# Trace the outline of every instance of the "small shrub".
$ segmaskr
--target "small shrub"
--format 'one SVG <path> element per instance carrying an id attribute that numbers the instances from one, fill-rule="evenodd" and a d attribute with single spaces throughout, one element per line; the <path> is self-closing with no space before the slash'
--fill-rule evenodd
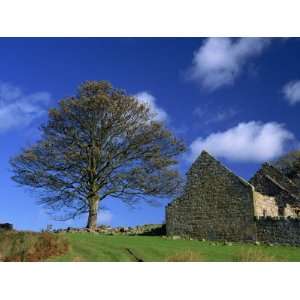
<path id="1" fill-rule="evenodd" d="M 241 251 L 237 257 L 237 261 L 246 262 L 271 262 L 275 261 L 275 258 L 266 254 L 262 251 L 259 249 L 250 249 L 248 250 L 243 250 L 242 253 Z"/>
<path id="2" fill-rule="evenodd" d="M 69 247 L 66 239 L 60 235 L 57 235 L 45 232 L 41 233 L 23 232 L 12 232 L 1 235 L 0 240 L 0 251 L 2 255 L 1 261 L 12 262 L 32 262 L 43 261 L 52 256 L 58 256 L 63 254 L 67 252 Z"/>
<path id="3" fill-rule="evenodd" d="M 204 259 L 202 255 L 198 252 L 192 251 L 187 251 L 179 253 L 178 253 L 174 255 L 167 257 L 166 261 L 169 262 L 197 262 L 204 261 Z"/>

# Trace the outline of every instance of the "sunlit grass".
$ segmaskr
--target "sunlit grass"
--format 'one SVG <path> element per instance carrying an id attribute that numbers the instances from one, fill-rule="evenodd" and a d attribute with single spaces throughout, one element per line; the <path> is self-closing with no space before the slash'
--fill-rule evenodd
<path id="1" fill-rule="evenodd" d="M 189 240 L 175 240 L 159 237 L 118 235 L 114 236 L 88 233 L 66 233 L 65 235 L 69 241 L 70 245 L 70 249 L 65 255 L 51 259 L 57 261 L 135 261 L 156 262 L 175 261 L 206 261 L 225 262 L 248 261 L 300 261 L 300 247 L 256 245 L 252 244 L 233 243 L 228 245 L 223 243 L 205 241 Z"/>

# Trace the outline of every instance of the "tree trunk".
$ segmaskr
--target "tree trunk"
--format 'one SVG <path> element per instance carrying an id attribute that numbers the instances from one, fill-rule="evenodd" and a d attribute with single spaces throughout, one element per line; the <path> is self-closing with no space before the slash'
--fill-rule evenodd
<path id="1" fill-rule="evenodd" d="M 93 195 L 89 200 L 89 207 L 88 220 L 86 228 L 93 229 L 95 229 L 97 225 L 98 208 L 99 200 L 99 196 L 97 195 Z"/>

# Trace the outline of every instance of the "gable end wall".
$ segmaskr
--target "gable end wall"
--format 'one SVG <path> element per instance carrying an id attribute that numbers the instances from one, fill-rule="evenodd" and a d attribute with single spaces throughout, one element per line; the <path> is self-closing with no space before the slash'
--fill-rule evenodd
<path id="1" fill-rule="evenodd" d="M 202 155 L 193 165 L 189 173 L 186 187 L 184 195 L 166 207 L 166 227 L 168 235 L 173 235 L 188 236 L 199 239 L 236 241 L 256 239 L 256 227 L 254 219 L 254 209 L 253 190 L 252 186 L 248 184 L 227 169 L 209 155 Z"/>

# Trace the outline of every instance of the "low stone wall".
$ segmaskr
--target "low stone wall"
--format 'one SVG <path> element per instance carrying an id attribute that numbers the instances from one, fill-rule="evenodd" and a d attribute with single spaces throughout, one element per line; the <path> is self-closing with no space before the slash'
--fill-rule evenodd
<path id="1" fill-rule="evenodd" d="M 69 232 L 73 233 L 80 232 L 89 232 L 96 233 L 113 235 L 116 234 L 139 235 L 145 235 L 158 236 L 165 235 L 166 233 L 166 228 L 165 224 L 143 224 L 145 225 L 140 225 L 133 227 L 113 227 L 102 225 L 92 230 L 93 229 L 83 228 L 76 228 L 70 227 L 63 229 L 56 229 L 51 232 L 57 233 L 64 232 Z"/>
<path id="2" fill-rule="evenodd" d="M 295 245 L 300 246 L 300 219 L 286 218 L 275 218 L 267 217 L 265 218 L 259 218 L 256 220 L 257 232 L 257 240 L 262 242 L 284 244 Z"/>
<path id="3" fill-rule="evenodd" d="M 3 223 L 1 224 L 0 225 L 0 231 L 9 231 L 13 230 L 13 224 L 7 223 Z"/>

